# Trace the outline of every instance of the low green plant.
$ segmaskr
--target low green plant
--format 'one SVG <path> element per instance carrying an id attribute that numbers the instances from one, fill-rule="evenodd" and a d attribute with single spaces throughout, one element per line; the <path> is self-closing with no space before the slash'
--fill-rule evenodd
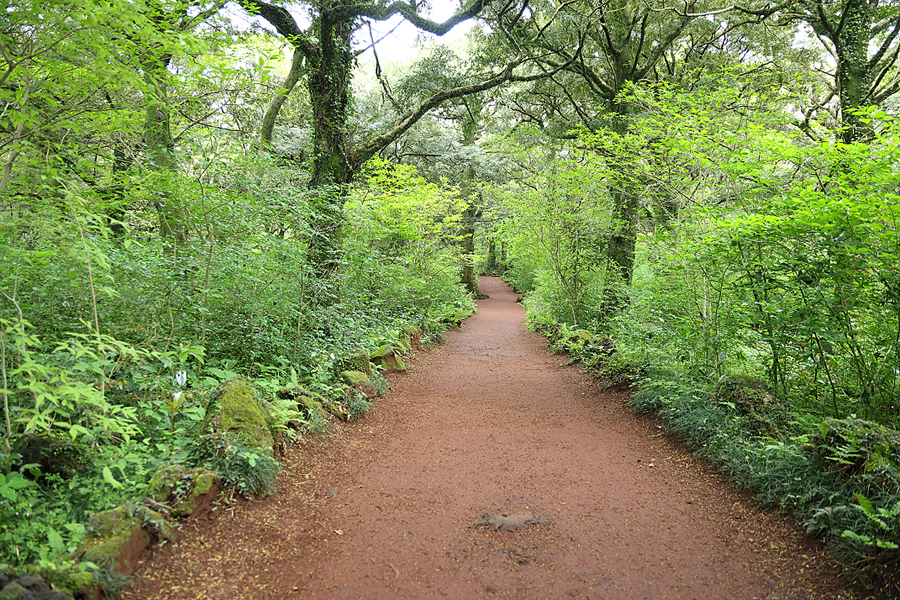
<path id="1" fill-rule="evenodd" d="M 276 479 L 280 464 L 265 451 L 249 447 L 231 440 L 227 434 L 210 434 L 201 439 L 192 457 L 192 461 L 211 470 L 217 474 L 225 485 L 230 487 L 243 496 L 250 497 L 269 495 L 276 490 Z"/>
<path id="2" fill-rule="evenodd" d="M 348 415 L 348 420 L 352 420 L 360 417 L 369 411 L 371 404 L 370 402 L 364 394 L 357 392 L 351 394 L 345 403 L 345 405 Z"/>
<path id="3" fill-rule="evenodd" d="M 316 436 L 323 436 L 329 434 L 334 430 L 334 427 L 330 421 L 323 415 L 319 413 L 310 413 L 306 421 L 305 426 L 306 431 L 311 435 Z"/>
<path id="4" fill-rule="evenodd" d="M 374 369 L 370 375 L 370 380 L 374 389 L 374 393 L 378 396 L 384 395 L 388 389 L 389 383 L 384 377 L 381 371 L 377 369 Z"/>
<path id="5" fill-rule="evenodd" d="M 900 503 L 900 499 L 891 507 L 875 507 L 863 494 L 855 494 L 858 504 L 852 506 L 864 514 L 869 532 L 865 534 L 860 534 L 852 530 L 844 530 L 842 536 L 862 543 L 867 546 L 873 546 L 885 550 L 896 550 L 900 549 Z"/>
<path id="6" fill-rule="evenodd" d="M 288 399 L 277 399 L 269 404 L 272 409 L 268 416 L 269 420 L 269 425 L 276 437 L 281 439 L 288 443 L 293 443 L 301 440 L 300 429 L 306 422 L 302 414 L 298 409 L 296 401 Z"/>

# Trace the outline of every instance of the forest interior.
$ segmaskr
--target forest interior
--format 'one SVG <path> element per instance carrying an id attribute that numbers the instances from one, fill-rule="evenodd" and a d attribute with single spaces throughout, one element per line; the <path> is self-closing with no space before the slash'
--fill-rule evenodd
<path id="1" fill-rule="evenodd" d="M 132 547 L 177 541 L 191 522 L 279 493 L 279 479 L 299 471 L 290 463 L 316 444 L 341 445 L 343 431 L 372 419 L 391 378 L 474 314 L 481 276 L 499 276 L 520 295 L 527 326 L 643 422 L 650 420 L 727 476 L 732 485 L 814 538 L 861 597 L 900 598 L 900 3 L 896 0 L 753 0 L 737 5 L 717 0 L 296 0 L 9 0 L 0 29 L 0 594 L 32 595 L 49 586 L 73 598 L 121 595 L 135 564 Z"/>

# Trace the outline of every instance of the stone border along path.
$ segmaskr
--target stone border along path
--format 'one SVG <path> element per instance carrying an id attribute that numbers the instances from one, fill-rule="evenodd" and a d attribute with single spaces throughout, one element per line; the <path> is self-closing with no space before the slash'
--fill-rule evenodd
<path id="1" fill-rule="evenodd" d="M 561 365 L 566 358 L 548 353 L 544 338 L 525 330 L 523 312 L 509 288 L 497 278 L 481 278 L 482 290 L 491 297 L 479 301 L 477 314 L 447 336 L 447 344 L 418 354 L 407 372 L 390 374 L 391 389 L 364 419 L 340 426 L 338 435 L 308 440 L 288 452 L 278 494 L 262 500 L 221 505 L 208 521 L 183 524 L 179 544 L 155 549 L 140 565 L 124 599 L 436 598 L 597 599 L 763 599 L 854 598 L 836 578 L 820 547 L 776 514 L 764 511 L 660 429 L 654 418 L 634 414 L 624 393 L 604 391 L 578 367 Z"/>

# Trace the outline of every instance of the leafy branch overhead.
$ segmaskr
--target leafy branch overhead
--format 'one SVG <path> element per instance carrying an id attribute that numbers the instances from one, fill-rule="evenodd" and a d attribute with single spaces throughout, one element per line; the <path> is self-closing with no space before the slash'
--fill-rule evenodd
<path id="1" fill-rule="evenodd" d="M 427 18 L 411 3 L 395 2 L 389 4 L 336 2 L 329 6 L 307 4 L 307 12 L 313 24 L 302 30 L 295 18 L 285 7 L 258 1 L 240 0 L 239 4 L 250 14 L 263 18 L 298 51 L 306 58 L 309 67 L 308 88 L 313 104 L 318 110 L 314 116 L 314 149 L 316 165 L 312 185 L 349 182 L 362 164 L 405 133 L 424 116 L 447 101 L 489 90 L 510 82 L 523 82 L 550 77 L 567 63 L 551 71 L 519 76 L 514 71 L 527 60 L 521 48 L 500 68 L 469 83 L 437 91 L 399 116 L 388 130 L 373 136 L 355 148 L 348 148 L 344 132 L 348 115 L 347 111 L 352 59 L 351 36 L 364 20 L 384 21 L 398 15 L 421 30 L 441 36 L 462 22 L 476 17 L 489 18 L 512 41 L 508 32 L 522 19 L 522 10 L 516 12 L 512 3 L 508 2 L 487 16 L 490 0 L 478 0 L 440 24 Z"/>

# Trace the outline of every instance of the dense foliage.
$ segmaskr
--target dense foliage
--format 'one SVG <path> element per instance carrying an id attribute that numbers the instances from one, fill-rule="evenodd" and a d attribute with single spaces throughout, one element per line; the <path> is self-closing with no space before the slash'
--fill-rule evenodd
<path id="1" fill-rule="evenodd" d="M 735 476 L 738 483 L 757 492 L 761 500 L 796 513 L 811 531 L 827 536 L 850 572 L 876 585 L 894 586 L 900 539 L 900 435 L 900 311 L 896 280 L 900 250 L 897 122 L 890 114 L 872 109 L 861 112 L 861 119 L 872 128 L 872 139 L 847 144 L 834 135 L 811 141 L 793 132 L 772 113 L 730 115 L 724 108 L 737 99 L 729 89 L 692 95 L 659 86 L 630 92 L 629 101 L 645 108 L 624 138 L 582 131 L 571 150 L 539 176 L 565 168 L 573 157 L 593 150 L 602 160 L 619 160 L 619 148 L 647 148 L 652 158 L 632 166 L 637 180 L 648 182 L 648 193 L 680 198 L 677 218 L 660 222 L 648 206 L 632 285 L 623 289 L 601 259 L 569 277 L 586 291 L 576 299 L 558 278 L 561 266 L 603 239 L 602 231 L 580 239 L 578 226 L 567 227 L 556 235 L 568 258 L 518 243 L 520 236 L 537 241 L 552 231 L 558 216 L 541 221 L 543 229 L 530 232 L 521 204 L 528 194 L 502 200 L 502 234 L 512 256 L 506 278 L 528 294 L 529 323 L 549 334 L 556 347 L 595 368 L 613 383 L 641 384 L 635 401 L 641 409 L 659 411 L 667 427 Z M 587 197 L 581 187 L 593 170 L 582 167 L 583 177 L 549 201 L 531 205 L 548 212 L 571 191 L 578 199 Z M 722 391 L 736 380 L 747 384 L 738 400 Z M 569 208 L 570 220 L 584 213 Z M 533 150 L 546 161 L 544 147 Z"/>
<path id="2" fill-rule="evenodd" d="M 346 419 L 365 413 L 369 399 L 342 391 L 338 373 L 358 355 L 419 330 L 427 343 L 474 311 L 475 272 L 500 274 L 525 293 L 529 325 L 548 334 L 551 345 L 601 373 L 611 383 L 640 385 L 634 401 L 768 502 L 791 512 L 833 546 L 850 573 L 893 590 L 900 552 L 900 180 L 900 127 L 895 116 L 900 22 L 894 0 L 860 3 L 720 5 L 712 0 L 673 6 L 651 2 L 467 2 L 443 23 L 432 20 L 428 3 L 334 0 L 293 5 L 149 0 L 51 3 L 15 1 L 0 16 L 0 395 L 0 564 L 82 575 L 98 566 L 73 560 L 91 513 L 145 497 L 152 474 L 162 465 L 202 465 L 216 471 L 234 494 L 267 493 L 279 468 L 274 456 L 221 436 L 201 435 L 214 388 L 238 375 L 249 378 L 266 404 L 268 425 L 282 443 L 331 429 L 325 404 Z M 432 46 L 406 65 L 383 65 L 369 50 L 378 43 L 372 29 L 393 16 L 437 36 L 477 16 L 466 47 Z M 308 398 L 306 409 L 282 389 Z"/>

